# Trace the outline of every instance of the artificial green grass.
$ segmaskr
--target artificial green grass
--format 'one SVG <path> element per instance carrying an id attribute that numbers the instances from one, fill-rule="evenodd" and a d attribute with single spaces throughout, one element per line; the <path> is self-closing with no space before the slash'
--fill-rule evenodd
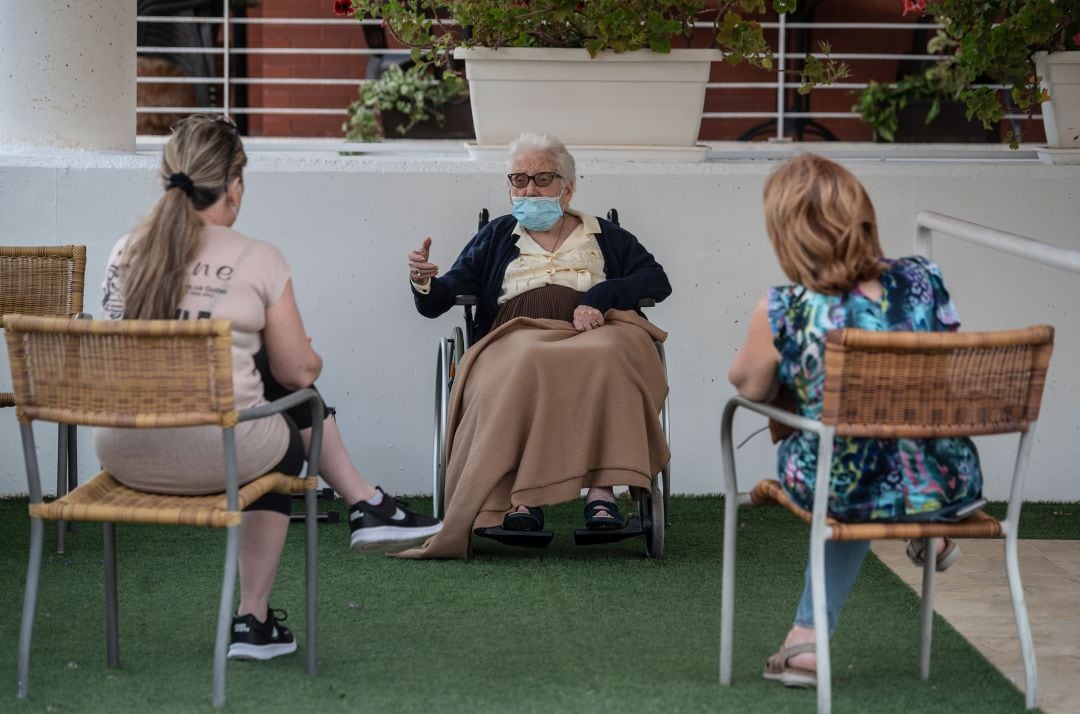
<path id="1" fill-rule="evenodd" d="M 777 648 L 792 620 L 805 566 L 807 528 L 780 509 L 741 509 L 738 547 L 734 687 L 718 685 L 722 498 L 675 497 L 664 561 L 645 560 L 640 540 L 587 548 L 573 546 L 572 531 L 581 521 L 581 503 L 546 509 L 547 523 L 557 534 L 551 547 L 542 551 L 515 549 L 478 539 L 470 561 L 409 561 L 355 555 L 348 550 L 346 524 L 320 524 L 320 673 L 309 680 L 300 654 L 264 663 L 238 662 L 228 665 L 228 710 L 238 712 L 717 712 L 803 712 L 814 710 L 815 693 L 788 689 L 760 678 L 761 662 Z M 52 528 L 48 529 L 33 648 L 30 699 L 15 700 L 15 657 L 29 530 L 25 499 L 0 500 L 0 565 L 6 575 L 0 590 L 0 671 L 9 672 L 0 710 L 14 712 L 210 712 L 212 642 L 224 549 L 221 531 L 140 526 L 118 527 L 120 585 L 121 669 L 105 666 L 101 531 L 95 524 L 79 524 L 64 555 L 50 554 Z M 936 618 L 931 680 L 922 683 L 916 674 L 918 597 L 871 555 L 832 641 L 835 712 L 1022 711 L 1023 696 L 942 619 Z M 272 603 L 290 611 L 289 622 L 303 647 L 303 527 L 293 525 Z M 1038 517 L 1037 537 L 1075 537 L 1076 505 L 1050 506 L 1071 515 Z M 1025 508 L 1025 519 L 1044 506 Z"/>
<path id="2" fill-rule="evenodd" d="M 1021 511 L 1019 537 L 1023 539 L 1038 539 L 1067 540 L 1080 539 L 1080 503 L 1060 502 L 1034 502 L 1024 504 Z M 1003 502 L 993 502 L 986 505 L 983 510 L 993 517 L 1001 519 L 1005 517 L 1007 504 Z"/>

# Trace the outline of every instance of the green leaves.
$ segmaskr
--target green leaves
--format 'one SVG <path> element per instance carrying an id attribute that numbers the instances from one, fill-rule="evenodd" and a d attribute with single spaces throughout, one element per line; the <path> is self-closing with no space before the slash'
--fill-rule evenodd
<path id="1" fill-rule="evenodd" d="M 1021 111 L 1030 111 L 1047 98 L 1039 87 L 1031 58 L 1036 51 L 1052 52 L 1075 48 L 1077 34 L 1080 30 L 1080 0 L 1002 0 L 998 2 L 979 0 L 930 0 L 926 11 L 945 27 L 928 45 L 929 52 L 944 53 L 941 65 L 964 90 L 958 95 L 967 105 L 969 119 L 976 116 L 988 129 L 1005 116 L 1006 110 L 1001 92 L 985 87 L 971 87 L 972 83 L 1010 85 L 1010 102 Z M 1007 140 L 1015 149 L 1018 141 L 1011 133 Z"/>
<path id="2" fill-rule="evenodd" d="M 898 112 L 912 102 L 930 102 L 930 107 L 924 122 L 930 124 L 940 113 L 943 102 L 961 99 L 966 85 L 948 65 L 938 64 L 920 74 L 910 75 L 894 83 L 884 84 L 872 81 L 860 94 L 858 102 L 852 107 L 870 127 L 875 137 L 885 141 L 894 141 L 899 122 Z"/>
<path id="3" fill-rule="evenodd" d="M 445 117 L 443 110 L 450 103 L 461 100 L 467 95 L 465 81 L 456 73 L 447 71 L 438 76 L 432 66 L 420 64 L 404 70 L 399 66 L 390 66 L 379 79 L 362 85 L 359 91 L 359 98 L 348 107 L 348 120 L 342 127 L 349 139 L 370 142 L 382 140 L 388 128 L 382 120 L 382 111 L 392 110 L 401 114 L 408 120 L 391 128 L 398 134 L 404 134 L 420 122 L 434 120 L 441 125 Z"/>

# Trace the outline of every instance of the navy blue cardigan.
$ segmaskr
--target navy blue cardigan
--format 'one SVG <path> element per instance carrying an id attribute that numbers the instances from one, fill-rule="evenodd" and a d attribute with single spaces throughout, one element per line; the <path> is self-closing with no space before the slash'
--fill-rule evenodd
<path id="1" fill-rule="evenodd" d="M 495 219 L 481 229 L 465 247 L 450 270 L 429 282 L 430 290 L 426 295 L 413 290 L 414 301 L 420 314 L 430 318 L 438 317 L 453 307 L 457 295 L 476 295 L 478 300 L 474 338 L 479 341 L 490 329 L 498 310 L 497 299 L 500 294 L 507 266 L 520 255 L 513 230 L 518 222 L 512 215 L 506 215 Z M 641 298 L 654 298 L 658 303 L 672 293 L 670 283 L 662 267 L 631 233 L 604 219 L 597 219 L 602 231 L 595 236 L 604 260 L 605 280 L 589 289 L 580 302 L 604 312 L 608 309 L 636 309 Z"/>

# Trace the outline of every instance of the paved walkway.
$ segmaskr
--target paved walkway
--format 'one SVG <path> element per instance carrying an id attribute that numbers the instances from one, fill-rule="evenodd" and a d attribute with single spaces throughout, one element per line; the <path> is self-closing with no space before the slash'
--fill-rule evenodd
<path id="1" fill-rule="evenodd" d="M 1080 540 L 1020 540 L 1020 566 L 1036 652 L 1038 683 L 1037 702 L 1046 714 L 1074 714 L 1080 711 Z M 1007 677 L 1023 690 L 1024 675 L 1004 565 L 1004 544 L 998 540 L 962 540 L 962 557 L 945 573 L 935 577 L 935 609 Z M 917 592 L 921 594 L 921 569 L 912 565 L 904 554 L 904 541 L 876 541 L 873 546 L 874 553 Z"/>

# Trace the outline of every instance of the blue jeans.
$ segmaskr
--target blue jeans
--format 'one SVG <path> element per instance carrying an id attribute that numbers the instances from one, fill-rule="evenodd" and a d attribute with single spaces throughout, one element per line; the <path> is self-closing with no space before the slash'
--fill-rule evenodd
<path id="1" fill-rule="evenodd" d="M 857 577 L 870 546 L 870 541 L 826 541 L 825 546 L 825 575 L 826 605 L 829 635 L 833 633 L 838 619 Z M 813 604 L 811 581 L 811 570 L 808 562 L 805 573 L 804 588 L 795 617 L 795 626 L 814 629 Z"/>

